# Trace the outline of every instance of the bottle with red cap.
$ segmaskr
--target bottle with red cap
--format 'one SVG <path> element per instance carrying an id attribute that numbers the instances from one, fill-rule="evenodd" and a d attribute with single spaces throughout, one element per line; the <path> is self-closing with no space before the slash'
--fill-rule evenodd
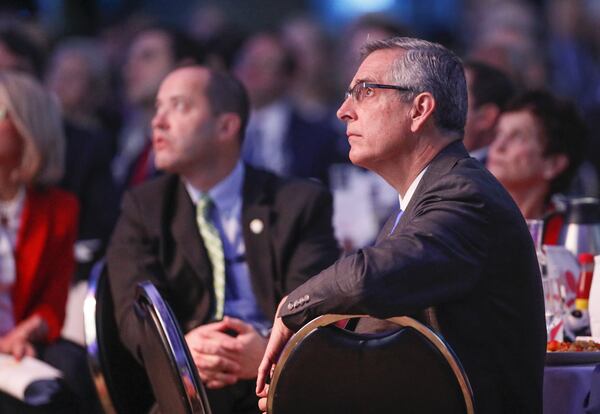
<path id="1" fill-rule="evenodd" d="M 587 310 L 592 282 L 594 267 L 594 255 L 587 253 L 580 253 L 578 257 L 581 268 L 580 275 L 577 288 L 575 306 L 576 310 Z"/>
<path id="2" fill-rule="evenodd" d="M 588 309 L 594 268 L 594 255 L 587 253 L 581 253 L 578 257 L 580 268 L 580 275 L 577 286 L 575 304 L 575 309 L 568 313 L 565 323 L 565 337 L 574 340 L 578 336 L 586 336 L 590 335 L 590 317 Z"/>

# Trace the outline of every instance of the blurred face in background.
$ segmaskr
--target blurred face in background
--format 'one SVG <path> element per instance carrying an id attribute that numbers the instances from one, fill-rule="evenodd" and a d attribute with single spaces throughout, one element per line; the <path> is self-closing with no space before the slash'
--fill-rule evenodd
<path id="1" fill-rule="evenodd" d="M 133 104 L 150 107 L 154 102 L 155 97 L 161 82 L 165 77 L 173 68 L 175 64 L 175 59 L 173 54 L 171 40 L 168 34 L 158 30 L 151 30 L 139 34 L 134 40 L 130 48 L 126 65 L 124 69 L 124 76 L 126 92 L 128 100 Z"/>
<path id="2" fill-rule="evenodd" d="M 527 110 L 503 113 L 499 120 L 496 137 L 491 145 L 488 157 L 487 168 L 508 190 L 529 188 L 550 182 L 555 175 L 551 168 L 551 160 L 544 155 L 545 147 L 545 138 L 543 129 L 537 119 Z"/>
<path id="3" fill-rule="evenodd" d="M 92 75 L 89 67 L 85 59 L 74 52 L 60 54 L 53 62 L 48 75 L 47 82 L 48 88 L 57 95 L 65 112 L 79 111 L 88 107 L 91 101 L 92 85 Z"/>
<path id="4" fill-rule="evenodd" d="M 272 36 L 266 35 L 258 35 L 248 41 L 241 51 L 235 66 L 235 74 L 245 86 L 248 92 L 252 106 L 258 108 L 269 104 L 284 94 L 287 87 L 290 81 L 289 75 L 285 73 L 283 68 L 285 57 L 285 51 L 279 41 Z"/>

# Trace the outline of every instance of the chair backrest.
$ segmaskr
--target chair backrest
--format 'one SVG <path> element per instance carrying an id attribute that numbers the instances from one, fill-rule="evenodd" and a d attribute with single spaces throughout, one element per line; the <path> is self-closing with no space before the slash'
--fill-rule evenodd
<path id="1" fill-rule="evenodd" d="M 198 376 L 197 370 L 184 338 L 169 306 L 162 298 L 153 284 L 149 282 L 144 282 L 138 285 L 137 296 L 138 315 L 148 335 L 142 346 L 142 352 L 146 372 L 161 412 L 177 414 L 211 414 L 210 407 L 202 384 Z"/>
<path id="2" fill-rule="evenodd" d="M 120 340 L 114 313 L 114 307 L 105 265 L 102 261 L 93 267 L 89 280 L 88 290 L 84 303 L 84 322 L 85 336 L 89 365 L 99 398 L 105 412 L 109 414 L 114 413 L 125 414 L 147 412 L 155 401 L 144 369 L 131 355 Z"/>
<path id="3" fill-rule="evenodd" d="M 325 413 L 338 412 L 346 414 L 371 413 L 474 413 L 472 392 L 468 379 L 460 363 L 450 348 L 440 336 L 414 319 L 406 317 L 395 317 L 387 320 L 397 325 L 399 329 L 381 334 L 360 334 L 339 328 L 332 324 L 338 321 L 359 316 L 337 315 L 324 315 L 313 320 L 294 335 L 282 353 L 274 371 L 269 390 L 268 414 Z"/>

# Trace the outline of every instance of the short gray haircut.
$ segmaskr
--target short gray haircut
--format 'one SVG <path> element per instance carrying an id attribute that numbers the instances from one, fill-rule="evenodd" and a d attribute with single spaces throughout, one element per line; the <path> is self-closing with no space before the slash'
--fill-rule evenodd
<path id="1" fill-rule="evenodd" d="M 463 134 L 467 111 L 467 90 L 463 67 L 460 59 L 451 51 L 439 44 L 418 39 L 403 37 L 394 37 L 387 39 L 367 42 L 363 47 L 362 54 L 363 59 L 377 50 L 392 49 L 400 49 L 406 51 L 394 63 L 391 69 L 389 81 L 398 85 L 411 88 L 411 92 L 403 92 L 402 96 L 405 101 L 410 101 L 421 92 L 428 92 L 432 94 L 436 103 L 434 118 L 437 127 L 445 131 Z"/>
<path id="2" fill-rule="evenodd" d="M 16 174 L 16 180 L 26 185 L 45 186 L 57 183 L 62 177 L 64 169 L 65 147 L 65 139 L 59 106 L 54 97 L 49 93 L 30 75 L 8 71 L 0 71 L 0 105 L 6 108 L 15 127 L 23 140 L 23 155 Z"/>

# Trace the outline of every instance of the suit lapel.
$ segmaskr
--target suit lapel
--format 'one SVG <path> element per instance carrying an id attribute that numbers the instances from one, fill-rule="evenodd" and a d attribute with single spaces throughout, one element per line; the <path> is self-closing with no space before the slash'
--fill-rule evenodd
<path id="1" fill-rule="evenodd" d="M 382 228 L 379 233 L 376 239 L 376 244 L 378 243 L 387 237 L 390 233 L 396 220 L 397 216 L 399 212 L 399 207 L 394 209 L 394 211 L 387 220 Z"/>
<path id="2" fill-rule="evenodd" d="M 439 179 L 440 175 L 446 174 L 456 163 L 458 160 L 469 157 L 468 153 L 459 139 L 450 143 L 435 156 L 416 189 L 406 209 L 402 215 L 394 232 L 400 231 L 415 213 L 415 208 L 426 191 Z M 397 210 L 394 215 L 389 218 L 384 229 L 389 226 L 386 232 L 379 232 L 378 241 L 388 236 L 397 214 Z"/>
<path id="3" fill-rule="evenodd" d="M 177 180 L 175 191 L 175 202 L 173 208 L 173 217 L 171 226 L 171 230 L 176 244 L 185 258 L 189 263 L 192 269 L 205 284 L 207 286 L 212 286 L 212 276 L 210 262 L 196 223 L 195 207 L 181 180 Z M 167 199 L 174 199 L 169 197 Z"/>
<path id="4" fill-rule="evenodd" d="M 271 207 L 265 190 L 268 186 L 264 177 L 250 167 L 246 165 L 243 193 L 242 222 L 242 232 L 245 245 L 247 262 L 254 294 L 262 310 L 268 317 L 273 314 L 276 305 L 274 283 L 274 265 L 272 261 L 272 247 L 270 243 L 271 222 Z"/>

